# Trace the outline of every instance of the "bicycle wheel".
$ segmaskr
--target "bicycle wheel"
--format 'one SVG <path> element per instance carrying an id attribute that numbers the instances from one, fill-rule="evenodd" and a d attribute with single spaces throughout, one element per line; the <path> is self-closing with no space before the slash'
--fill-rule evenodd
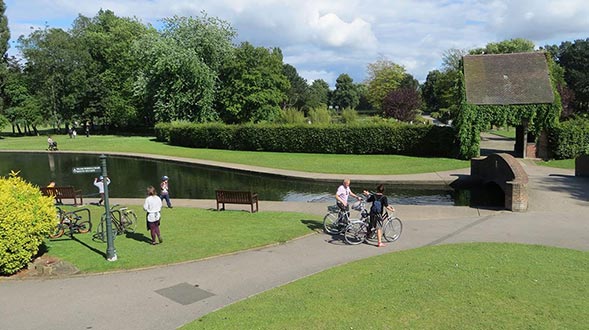
<path id="1" fill-rule="evenodd" d="M 344 238 L 347 243 L 352 245 L 356 245 L 361 243 L 365 240 L 367 232 L 367 228 L 366 224 L 362 221 L 352 221 L 345 229 L 344 234 Z"/>
<path id="2" fill-rule="evenodd" d="M 402 223 L 400 219 L 396 217 L 388 219 L 387 219 L 384 224 L 382 229 L 385 240 L 389 242 L 393 242 L 397 240 L 401 236 L 402 230 Z"/>
<path id="3" fill-rule="evenodd" d="M 88 233 L 90 230 L 91 232 L 92 225 L 90 221 L 82 221 L 76 225 L 76 232 L 79 233 Z"/>
<path id="4" fill-rule="evenodd" d="M 328 234 L 332 235 L 341 233 L 342 228 L 341 227 L 338 221 L 338 213 L 336 213 L 330 212 L 325 215 L 323 222 L 324 231 Z"/>
<path id="5" fill-rule="evenodd" d="M 49 238 L 58 238 L 62 236 L 66 230 L 64 229 L 68 227 L 62 222 L 60 222 L 55 228 L 52 232 L 49 233 Z"/>
<path id="6" fill-rule="evenodd" d="M 121 222 L 123 227 L 126 232 L 134 233 L 136 229 L 137 225 L 137 217 L 133 210 L 127 210 L 122 213 L 121 220 Z"/>

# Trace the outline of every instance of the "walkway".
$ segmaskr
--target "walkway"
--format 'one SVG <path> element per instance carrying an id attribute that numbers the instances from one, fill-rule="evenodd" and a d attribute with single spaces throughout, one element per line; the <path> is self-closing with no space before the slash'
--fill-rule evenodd
<path id="1" fill-rule="evenodd" d="M 29 329 L 152 329 L 156 330 L 173 329 L 231 303 L 332 267 L 375 255 L 425 246 L 465 242 L 512 242 L 549 245 L 582 250 L 589 250 L 589 179 L 574 177 L 572 171 L 541 167 L 523 161 L 530 178 L 530 210 L 524 213 L 498 212 L 461 207 L 398 206 L 398 214 L 403 218 L 405 226 L 401 240 L 384 248 L 377 248 L 368 245 L 346 246 L 340 239 L 319 233 L 282 244 L 210 259 L 142 270 L 54 279 L 0 281 L 0 329 L 12 330 Z M 301 210 L 301 203 L 262 202 L 261 210 L 282 209 Z M 176 205 L 212 208 L 216 204 L 209 200 L 177 200 Z M 325 205 L 303 203 L 305 211 L 320 214 L 324 213 Z M 142 200 L 123 200 L 128 203 Z"/>

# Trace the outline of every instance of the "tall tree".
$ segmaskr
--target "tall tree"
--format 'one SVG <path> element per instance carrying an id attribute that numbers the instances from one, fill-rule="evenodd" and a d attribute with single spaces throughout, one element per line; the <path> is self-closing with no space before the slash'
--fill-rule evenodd
<path id="1" fill-rule="evenodd" d="M 341 110 L 346 108 L 350 108 L 354 109 L 359 103 L 359 96 L 352 78 L 347 74 L 340 74 L 336 80 L 336 86 L 332 96 L 332 101 L 333 105 Z"/>
<path id="2" fill-rule="evenodd" d="M 2 115 L 2 111 L 4 102 L 4 95 L 3 88 L 5 83 L 6 75 L 8 71 L 7 53 L 9 46 L 8 42 L 10 38 L 10 33 L 8 25 L 8 20 L 5 14 L 6 6 L 3 0 L 0 0 L 0 57 L 1 55 L 0 62 L 0 116 Z"/>
<path id="3" fill-rule="evenodd" d="M 564 77 L 568 86 L 574 92 L 575 104 L 578 112 L 583 113 L 589 113 L 589 38 L 582 40 L 576 40 L 573 42 L 563 42 L 559 47 L 559 53 L 558 62 L 564 69 Z"/>
<path id="4" fill-rule="evenodd" d="M 313 109 L 321 107 L 327 107 L 329 103 L 329 95 L 330 91 L 328 83 L 321 79 L 318 79 L 313 81 L 309 88 L 309 97 L 307 101 L 307 109 Z"/>
<path id="5" fill-rule="evenodd" d="M 421 100 L 419 92 L 412 88 L 400 88 L 390 92 L 385 98 L 383 102 L 383 111 L 385 116 L 394 118 L 400 121 L 409 122 L 413 121 L 415 118 L 421 105 Z"/>
<path id="6" fill-rule="evenodd" d="M 309 96 L 308 92 L 309 87 L 306 80 L 299 75 L 295 67 L 289 64 L 283 64 L 283 73 L 290 83 L 290 87 L 287 93 L 287 98 L 283 104 L 283 108 L 288 108 L 293 107 L 299 110 L 308 110 L 306 107 L 307 100 Z"/>
<path id="7" fill-rule="evenodd" d="M 79 114 L 83 120 L 90 120 L 94 118 L 100 118 L 105 124 L 116 127 L 140 124 L 142 119 L 133 95 L 133 86 L 140 64 L 131 50 L 134 43 L 148 33 L 156 34 L 155 29 L 150 29 L 135 19 L 117 17 L 111 10 L 100 10 L 95 17 L 89 18 L 81 15 L 75 20 L 71 34 L 90 56 L 86 65 L 88 75 L 86 80 L 87 86 L 84 96 L 81 101 L 83 112 Z"/>
<path id="8" fill-rule="evenodd" d="M 286 93 L 291 85 L 283 72 L 282 52 L 277 48 L 271 49 L 256 47 L 244 41 L 235 51 L 235 56 L 233 60 L 226 63 L 221 75 L 222 87 L 220 93 L 219 112 L 224 121 L 234 123 L 270 121 L 280 115 L 280 106 L 286 98 Z"/>
<path id="9" fill-rule="evenodd" d="M 367 69 L 368 73 L 368 77 L 366 81 L 368 88 L 368 93 L 367 95 L 368 99 L 375 109 L 381 109 L 384 98 L 392 91 L 400 87 L 402 82 L 406 75 L 404 67 L 393 62 L 385 58 L 381 58 L 375 62 L 368 65 Z"/>
<path id="10" fill-rule="evenodd" d="M 533 42 L 529 40 L 521 38 L 516 38 L 514 39 L 506 40 L 494 43 L 489 43 L 483 48 L 479 48 L 471 50 L 470 53 L 471 55 L 484 54 L 502 54 L 511 53 L 526 52 L 530 52 L 534 51 L 535 46 Z"/>

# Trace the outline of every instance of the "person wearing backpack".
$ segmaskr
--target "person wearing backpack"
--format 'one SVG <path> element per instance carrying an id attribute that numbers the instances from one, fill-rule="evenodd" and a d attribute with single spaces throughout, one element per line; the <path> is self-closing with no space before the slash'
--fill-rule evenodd
<path id="1" fill-rule="evenodd" d="M 395 208 L 388 204 L 388 200 L 384 193 L 384 186 L 385 185 L 381 184 L 377 186 L 375 194 L 371 194 L 367 191 L 363 191 L 365 195 L 371 195 L 367 198 L 367 202 L 372 202 L 370 210 L 370 223 L 368 228 L 367 237 L 371 235 L 373 229 L 376 228 L 377 232 L 377 247 L 382 247 L 386 246 L 382 241 L 382 235 L 383 213 L 385 208 L 389 211 L 394 212 Z"/>

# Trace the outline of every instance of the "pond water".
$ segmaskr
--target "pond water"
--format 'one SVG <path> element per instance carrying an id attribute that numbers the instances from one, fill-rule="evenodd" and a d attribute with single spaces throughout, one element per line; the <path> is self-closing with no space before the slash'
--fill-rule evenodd
<path id="1" fill-rule="evenodd" d="M 248 190 L 257 192 L 262 200 L 281 201 L 333 202 L 335 192 L 341 181 L 331 182 L 319 182 L 310 180 L 285 178 L 266 174 L 256 174 L 227 169 L 159 160 L 117 156 L 108 156 L 107 161 L 108 174 L 112 181 L 109 187 L 109 196 L 116 198 L 144 198 L 146 186 L 152 185 L 159 189 L 159 180 L 164 174 L 170 178 L 171 198 L 204 199 L 215 199 L 215 189 L 236 190 Z M 45 186 L 51 179 L 55 180 L 57 185 L 70 185 L 82 190 L 84 197 L 97 197 L 97 188 L 92 185 L 96 174 L 72 174 L 73 167 L 99 166 L 100 162 L 98 155 L 49 153 L 0 153 L 0 175 L 5 176 L 12 170 L 20 171 L 20 176 L 36 185 Z M 450 188 L 419 186 L 413 187 L 386 185 L 386 194 L 394 205 L 467 205 L 471 203 L 469 193 L 455 191 Z M 351 189 L 359 194 L 363 189 L 374 190 L 374 183 L 366 184 L 353 180 Z"/>

